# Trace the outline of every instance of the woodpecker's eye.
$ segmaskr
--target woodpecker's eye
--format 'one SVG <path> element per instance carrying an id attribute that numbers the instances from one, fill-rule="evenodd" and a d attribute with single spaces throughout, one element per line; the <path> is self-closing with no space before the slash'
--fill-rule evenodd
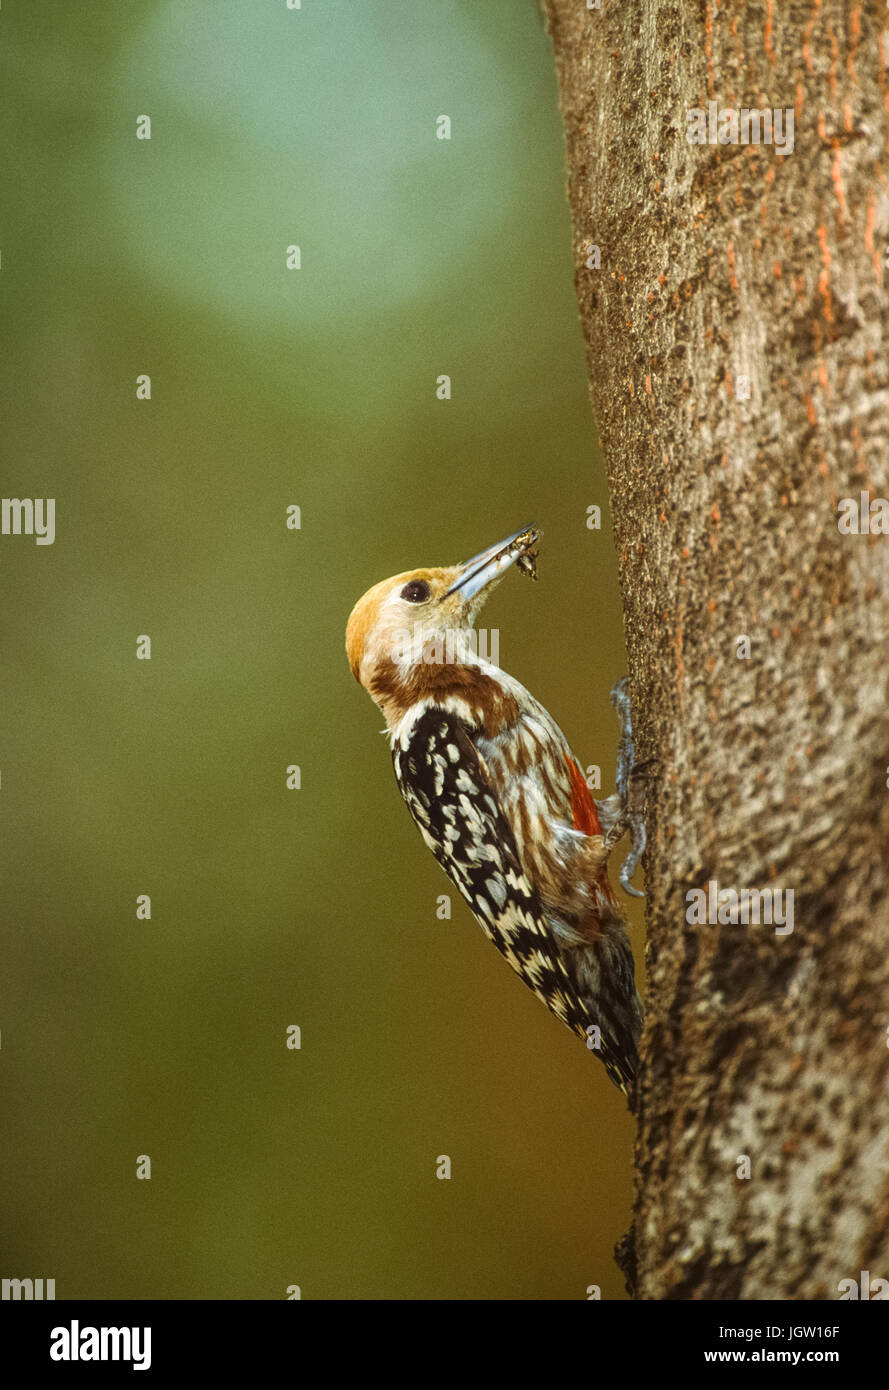
<path id="1" fill-rule="evenodd" d="M 430 596 L 430 586 L 424 581 L 411 581 L 405 585 L 401 591 L 400 597 L 405 600 L 412 603 L 422 603 L 427 601 Z"/>

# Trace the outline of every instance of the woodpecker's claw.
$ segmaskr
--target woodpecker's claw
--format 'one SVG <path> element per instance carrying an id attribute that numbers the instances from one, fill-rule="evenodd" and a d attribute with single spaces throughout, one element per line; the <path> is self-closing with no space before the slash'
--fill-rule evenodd
<path id="1" fill-rule="evenodd" d="M 646 847 L 647 835 L 644 817 L 645 805 L 645 774 L 651 763 L 636 764 L 629 698 L 626 676 L 615 683 L 611 691 L 611 701 L 617 713 L 621 729 L 617 761 L 617 793 L 597 804 L 605 832 L 604 843 L 607 854 L 625 832 L 630 834 L 630 849 L 620 869 L 619 880 L 627 895 L 644 898 L 645 894 L 632 886 L 630 880 Z"/>

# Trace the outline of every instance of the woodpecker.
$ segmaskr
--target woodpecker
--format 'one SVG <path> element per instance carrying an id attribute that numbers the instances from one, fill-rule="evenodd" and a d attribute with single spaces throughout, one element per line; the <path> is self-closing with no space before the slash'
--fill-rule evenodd
<path id="1" fill-rule="evenodd" d="M 616 795 L 596 802 L 565 736 L 546 710 L 519 682 L 479 653 L 474 624 L 482 604 L 512 563 L 535 579 L 539 530 L 527 526 L 461 565 L 404 572 L 373 586 L 356 604 L 347 622 L 346 649 L 352 672 L 384 714 L 399 789 L 426 844 L 469 905 L 480 925 L 519 976 L 561 1021 L 586 1040 L 633 1109 L 642 1008 L 635 984 L 633 954 L 605 865 L 611 848 L 627 829 L 632 847 L 619 876 L 627 892 L 641 896 L 628 882 L 644 847 L 645 833 L 625 682 L 618 682 L 611 694 L 622 726 Z"/>

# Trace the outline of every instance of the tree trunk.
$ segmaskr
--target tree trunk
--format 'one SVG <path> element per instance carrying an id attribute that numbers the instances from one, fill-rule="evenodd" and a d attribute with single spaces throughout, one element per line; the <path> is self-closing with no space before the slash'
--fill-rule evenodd
<path id="1" fill-rule="evenodd" d="M 640 1298 L 840 1298 L 840 1280 L 889 1275 L 889 535 L 840 532 L 841 499 L 866 497 L 878 526 L 889 491 L 889 426 L 883 263 L 889 232 L 887 177 L 889 10 L 876 0 L 766 0 L 763 4 L 676 3 L 542 0 L 555 51 L 566 132 L 578 296 L 588 352 L 592 400 L 606 462 L 618 551 L 638 758 L 655 760 L 648 791 L 648 992 L 637 1149 L 635 1292 Z M 688 893 L 713 881 L 721 888 L 793 890 L 793 926 L 690 923 Z M 730 108 L 793 109 L 793 141 L 779 145 L 731 140 Z M 710 143 L 711 102 L 716 103 L 717 143 Z"/>

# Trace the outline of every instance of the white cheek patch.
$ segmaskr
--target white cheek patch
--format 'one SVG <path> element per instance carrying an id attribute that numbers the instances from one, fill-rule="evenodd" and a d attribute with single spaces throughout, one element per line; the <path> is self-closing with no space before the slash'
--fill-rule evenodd
<path id="1" fill-rule="evenodd" d="M 379 636 L 380 643 L 386 654 L 404 673 L 421 660 L 424 636 L 421 625 L 416 622 L 416 606 L 408 603 L 400 597 L 400 587 L 391 591 L 381 603 L 381 613 L 385 613 L 387 619 Z"/>

